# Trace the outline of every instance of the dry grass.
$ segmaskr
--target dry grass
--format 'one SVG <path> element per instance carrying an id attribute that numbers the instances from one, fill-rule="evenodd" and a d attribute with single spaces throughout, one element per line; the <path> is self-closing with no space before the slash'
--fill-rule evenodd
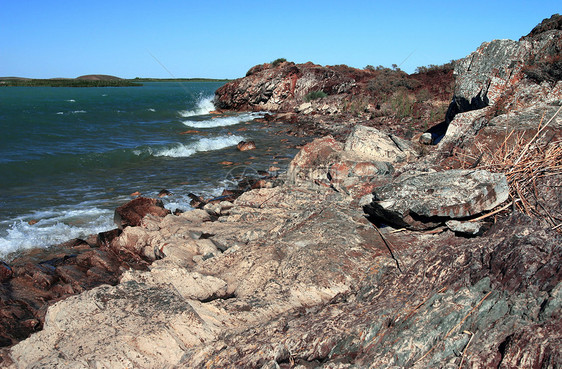
<path id="1" fill-rule="evenodd" d="M 500 172 L 506 175 L 510 188 L 510 195 L 513 202 L 518 209 L 528 215 L 544 219 L 555 229 L 561 232 L 562 219 L 557 218 L 548 212 L 548 207 L 541 203 L 537 186 L 538 181 L 550 176 L 562 176 L 562 140 L 546 140 L 544 136 L 544 130 L 551 123 L 562 108 L 562 106 L 550 119 L 547 123 L 543 125 L 544 116 L 541 121 L 535 135 L 529 139 L 524 137 L 524 133 L 517 133 L 513 131 L 507 135 L 501 145 L 493 151 L 488 147 L 480 148 L 481 153 L 475 166 L 494 172 Z"/>

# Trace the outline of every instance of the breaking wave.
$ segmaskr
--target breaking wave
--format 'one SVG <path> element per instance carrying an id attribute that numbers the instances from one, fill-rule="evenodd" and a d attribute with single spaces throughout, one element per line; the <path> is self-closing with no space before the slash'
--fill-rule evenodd
<path id="1" fill-rule="evenodd" d="M 188 120 L 181 122 L 186 126 L 194 128 L 212 128 L 219 127 L 230 126 L 254 120 L 255 119 L 264 117 L 264 113 L 257 113 L 254 112 L 250 113 L 245 113 L 233 116 L 215 117 L 210 119 L 200 120 Z"/>
<path id="2" fill-rule="evenodd" d="M 237 145 L 240 141 L 244 140 L 244 137 L 236 135 L 229 135 L 227 136 L 223 136 L 211 138 L 202 138 L 195 142 L 187 144 L 179 143 L 167 148 L 157 149 L 150 148 L 147 150 L 150 155 L 158 157 L 188 157 L 193 155 L 198 152 L 202 152 L 218 150 Z M 133 152 L 137 155 L 142 155 L 144 150 L 137 150 Z"/>
<path id="3" fill-rule="evenodd" d="M 37 211 L 30 214 L 2 222 L 9 225 L 4 234 L 0 234 L 0 257 L 4 257 L 13 252 L 33 248 L 42 248 L 61 243 L 76 238 L 83 238 L 89 235 L 109 230 L 114 227 L 112 220 L 112 211 L 95 207 L 87 209 L 87 204 L 82 204 L 73 209 L 62 207 L 57 209 Z M 34 224 L 30 224 L 30 220 L 39 220 Z"/>
<path id="4" fill-rule="evenodd" d="M 194 110 L 184 110 L 178 112 L 181 117 L 188 117 L 208 114 L 215 109 L 213 102 L 214 96 L 202 96 L 196 101 L 196 106 Z"/>

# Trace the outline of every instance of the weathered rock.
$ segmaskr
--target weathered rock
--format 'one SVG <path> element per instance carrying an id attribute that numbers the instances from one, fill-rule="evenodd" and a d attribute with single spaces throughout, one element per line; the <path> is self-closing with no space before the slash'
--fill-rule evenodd
<path id="1" fill-rule="evenodd" d="M 374 128 L 368 127 L 361 125 L 356 125 L 347 139 L 345 145 L 345 150 L 351 152 L 364 159 L 375 161 L 381 161 L 393 163 L 398 162 L 402 162 L 417 156 L 415 151 L 412 147 L 411 143 L 391 134 L 385 134 Z"/>
<path id="2" fill-rule="evenodd" d="M 473 222 L 453 220 L 450 220 L 445 223 L 448 228 L 452 231 L 462 235 L 473 236 L 479 235 L 483 232 L 483 228 L 484 224 L 479 222 Z"/>
<path id="3" fill-rule="evenodd" d="M 343 149 L 343 145 L 330 136 L 326 136 L 315 140 L 304 146 L 290 163 L 288 171 L 288 178 L 291 183 L 296 184 L 303 181 L 308 182 L 316 180 L 326 181 L 326 167 L 330 161 L 336 159 Z"/>
<path id="4" fill-rule="evenodd" d="M 317 91 L 322 91 L 329 95 L 348 92 L 356 86 L 358 80 L 368 77 L 371 73 L 355 69 L 343 70 L 332 67 L 325 67 L 309 63 L 296 65 L 290 62 L 285 62 L 277 67 L 267 64 L 255 66 L 247 73 L 246 77 L 229 82 L 217 90 L 215 94 L 215 105 L 222 109 L 251 110 L 286 111 L 284 112 L 294 111 L 295 107 L 302 102 L 305 95 L 310 92 Z"/>
<path id="5" fill-rule="evenodd" d="M 100 287 L 59 303 L 50 309 L 43 330 L 12 349 L 11 357 L 20 365 L 60 363 L 61 352 L 68 363 L 78 363 L 82 360 L 99 365 L 150 367 L 173 365 L 199 366 L 195 361 L 185 362 L 182 358 L 190 349 L 211 348 L 219 335 L 237 334 L 294 309 L 325 304 L 337 295 L 349 292 L 356 282 L 352 275 L 359 275 L 373 263 L 372 257 L 386 252 L 383 244 L 363 217 L 359 207 L 350 208 L 340 195 L 330 190 L 321 192 L 278 187 L 247 192 L 240 197 L 224 222 L 190 221 L 191 216 L 146 217 L 140 227 L 127 227 L 118 240 L 123 242 L 136 237 L 136 243 L 148 248 L 160 250 L 164 259 L 155 261 L 148 272 L 129 272 L 124 276 L 121 285 L 114 287 Z M 217 253 L 211 258 L 201 258 L 196 264 L 190 261 L 195 253 Z M 223 254 L 212 244 L 227 243 L 231 247 Z M 198 232 L 199 238 L 193 240 L 191 232 Z M 87 331 L 89 340 L 83 342 Z M 388 263 L 386 255 L 381 262 Z M 275 241 L 263 243 L 271 238 Z"/>
<path id="6" fill-rule="evenodd" d="M 500 115 L 508 111 L 527 109 L 537 104 L 554 102 L 562 100 L 562 84 L 559 76 L 543 75 L 549 73 L 549 69 L 555 70 L 559 68 L 556 63 L 562 44 L 562 31 L 557 28 L 560 16 L 554 16 L 548 23 L 548 30 L 532 32 L 518 41 L 508 40 L 496 40 L 484 43 L 473 53 L 455 63 L 455 73 L 456 77 L 454 97 L 447 114 L 447 122 L 452 122 L 440 146 L 458 144 L 458 140 L 466 141 L 479 131 L 495 115 Z M 486 107 L 486 111 L 470 112 Z M 461 118 L 458 113 L 466 113 Z"/>
<path id="7" fill-rule="evenodd" d="M 45 313 L 48 306 L 54 302 L 102 284 L 117 284 L 121 273 L 128 268 L 146 269 L 146 263 L 137 255 L 133 255 L 129 252 L 125 253 L 112 245 L 112 241 L 121 231 L 115 230 L 102 233 L 98 236 L 98 245 L 92 241 L 92 246 L 82 240 L 76 239 L 51 248 L 50 254 L 44 251 L 51 258 L 41 262 L 36 262 L 40 255 L 23 255 L 11 261 L 12 266 L 0 262 L 0 271 L 6 271 L 0 285 L 0 347 L 9 346 L 21 341 L 42 328 Z"/>
<path id="8" fill-rule="evenodd" d="M 114 222 L 118 227 L 120 229 L 130 226 L 134 227 L 140 225 L 142 218 L 149 214 L 155 215 L 160 217 L 164 217 L 171 212 L 167 209 L 165 209 L 161 200 L 139 197 L 119 207 L 115 211 Z"/>
<path id="9" fill-rule="evenodd" d="M 408 175 L 403 175 L 397 178 L 390 184 L 375 188 L 372 195 L 362 201 L 365 211 L 379 222 L 396 226 L 417 229 L 426 229 L 442 224 L 443 220 L 465 218 L 493 208 L 507 200 L 509 193 L 507 181 L 504 175 L 480 170 L 451 170 L 442 172 Z"/>

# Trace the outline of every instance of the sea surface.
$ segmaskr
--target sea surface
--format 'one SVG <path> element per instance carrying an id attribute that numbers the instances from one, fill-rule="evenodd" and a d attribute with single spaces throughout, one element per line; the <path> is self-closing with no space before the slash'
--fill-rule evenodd
<path id="1" fill-rule="evenodd" d="M 295 139 L 276 135 L 281 125 L 270 126 L 253 121 L 265 113 L 246 113 L 224 116 L 209 114 L 214 108 L 212 101 L 215 91 L 223 83 L 209 82 L 150 82 L 141 87 L 85 88 L 20 87 L 0 88 L 0 259 L 9 259 L 24 249 L 43 248 L 72 239 L 112 229 L 114 208 L 134 198 L 130 195 L 138 191 L 144 196 L 155 197 L 162 188 L 171 191 L 174 195 L 162 199 L 169 210 L 190 210 L 188 192 L 206 196 L 218 196 L 224 188 L 232 185 L 237 175 L 269 169 L 272 164 L 283 170 L 297 151 L 286 141 Z M 257 150 L 239 152 L 235 145 L 242 140 L 255 140 Z M 225 161 L 235 163 L 226 166 Z"/>

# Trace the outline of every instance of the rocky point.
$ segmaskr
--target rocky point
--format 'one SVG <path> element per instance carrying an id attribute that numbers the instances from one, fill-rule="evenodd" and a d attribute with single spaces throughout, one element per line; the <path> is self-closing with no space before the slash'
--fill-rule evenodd
<path id="1" fill-rule="evenodd" d="M 118 229 L 98 236 L 96 245 L 75 246 L 89 250 L 72 258 L 62 258 L 19 272 L 15 265 L 1 264 L 3 318 L 12 317 L 13 327 L 4 324 L 2 365 L 11 368 L 161 368 L 557 368 L 562 366 L 562 192 L 562 83 L 556 71 L 562 39 L 562 17 L 554 15 L 518 41 L 502 40 L 482 44 L 474 53 L 454 64 L 455 84 L 448 107 L 432 126 L 407 135 L 393 125 L 381 126 L 376 106 L 343 124 L 319 117 L 311 126 L 333 134 L 310 141 L 293 159 L 286 173 L 272 183 L 212 201 L 193 196 L 196 209 L 175 215 L 162 213 L 157 201 L 138 200 L 123 207 L 116 218 Z M 216 92 L 219 108 L 277 111 L 277 119 L 296 117 L 297 126 L 312 116 L 340 116 L 334 109 L 358 100 L 375 76 L 389 74 L 382 70 L 358 70 L 283 62 L 253 67 L 245 78 L 231 82 Z M 114 283 L 83 286 L 72 282 L 78 272 L 94 276 L 116 270 Z M 323 91 L 326 95 L 303 107 L 303 98 L 313 91 Z M 30 290 L 45 285 L 32 299 L 22 295 L 18 283 Z M 91 252 L 118 255 L 112 262 Z M 393 77 L 419 80 L 429 78 L 427 73 L 413 77 Z M 51 293 L 49 307 L 40 299 Z M 124 268 L 132 260 L 140 267 Z M 422 132 L 431 135 L 420 142 Z M 377 101 L 375 94 L 364 100 Z"/>

